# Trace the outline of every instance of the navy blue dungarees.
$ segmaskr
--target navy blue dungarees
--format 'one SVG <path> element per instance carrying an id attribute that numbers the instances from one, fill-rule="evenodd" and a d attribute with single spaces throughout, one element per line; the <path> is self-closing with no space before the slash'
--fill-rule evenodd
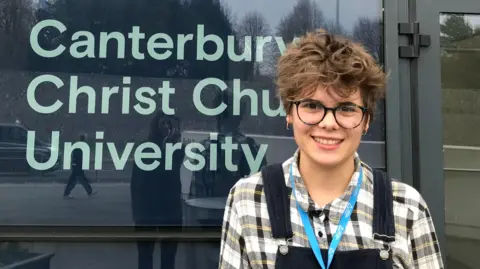
<path id="1" fill-rule="evenodd" d="M 384 242 L 384 249 L 365 249 L 349 251 L 336 251 L 329 269 L 393 269 L 392 254 L 389 246 L 395 239 L 395 231 L 393 211 L 393 199 L 391 182 L 388 176 L 382 171 L 374 170 L 374 197 L 373 224 L 373 237 Z M 280 164 L 273 164 L 262 169 L 264 188 L 271 225 L 273 237 L 290 240 L 293 236 L 290 218 L 290 200 L 291 190 L 285 185 L 284 172 Z M 280 246 L 277 252 L 275 264 L 275 269 L 321 269 L 321 268 L 311 248 L 305 247 L 288 246 L 288 250 L 284 246 Z M 327 250 L 321 249 L 323 260 L 327 262 Z"/>

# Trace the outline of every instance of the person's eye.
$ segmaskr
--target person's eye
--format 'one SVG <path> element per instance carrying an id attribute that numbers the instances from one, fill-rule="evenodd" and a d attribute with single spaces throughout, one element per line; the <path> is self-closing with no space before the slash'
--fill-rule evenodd
<path id="1" fill-rule="evenodd" d="M 344 112 L 353 112 L 355 111 L 355 107 L 351 106 L 344 106 L 340 107 L 340 110 Z"/>
<path id="2" fill-rule="evenodd" d="M 322 107 L 321 104 L 314 102 L 303 102 L 301 105 L 302 108 L 311 109 L 320 109 Z"/>
<path id="3" fill-rule="evenodd" d="M 350 105 L 346 105 L 344 106 L 340 106 L 337 110 L 338 112 L 343 113 L 354 113 L 361 112 L 361 109 L 356 106 Z"/>

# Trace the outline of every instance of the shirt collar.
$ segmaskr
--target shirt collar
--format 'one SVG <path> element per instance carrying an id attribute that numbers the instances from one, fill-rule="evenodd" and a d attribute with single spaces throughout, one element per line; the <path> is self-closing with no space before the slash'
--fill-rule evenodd
<path id="1" fill-rule="evenodd" d="M 288 170 L 290 173 L 290 165 L 292 165 L 292 173 L 295 184 L 296 196 L 302 209 L 309 213 L 317 211 L 322 211 L 327 219 L 334 224 L 338 224 L 341 217 L 348 203 L 350 196 L 358 181 L 361 170 L 360 171 L 360 166 L 364 166 L 363 173 L 364 180 L 361 189 L 365 188 L 365 181 L 370 180 L 369 173 L 365 173 L 365 164 L 361 162 L 358 153 L 355 153 L 354 160 L 355 170 L 345 191 L 342 195 L 322 208 L 315 203 L 310 196 L 302 178 L 301 178 L 298 164 L 299 150 L 297 150 L 292 158 L 287 162 L 288 166 Z M 288 175 L 286 179 L 286 184 L 291 188 L 291 181 Z M 296 197 L 292 195 L 292 200 Z"/>

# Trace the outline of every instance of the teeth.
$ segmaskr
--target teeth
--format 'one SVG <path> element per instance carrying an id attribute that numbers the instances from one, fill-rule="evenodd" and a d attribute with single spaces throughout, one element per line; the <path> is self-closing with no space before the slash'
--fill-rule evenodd
<path id="1" fill-rule="evenodd" d="M 324 139 L 319 138 L 315 137 L 314 136 L 314 140 L 319 143 L 329 145 L 337 144 L 341 142 L 341 140 Z"/>

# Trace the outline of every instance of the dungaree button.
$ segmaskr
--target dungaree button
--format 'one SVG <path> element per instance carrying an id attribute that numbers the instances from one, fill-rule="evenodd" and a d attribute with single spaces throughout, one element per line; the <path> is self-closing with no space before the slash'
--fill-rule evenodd
<path id="1" fill-rule="evenodd" d="M 386 250 L 381 250 L 380 252 L 380 256 L 382 260 L 387 260 L 389 257 L 389 252 Z"/>
<path id="2" fill-rule="evenodd" d="M 279 249 L 281 254 L 284 255 L 286 255 L 288 252 L 288 246 L 286 245 L 281 245 Z"/>
<path id="3" fill-rule="evenodd" d="M 390 253 L 389 252 L 391 248 L 390 249 L 390 245 L 387 245 L 387 249 L 381 249 L 379 254 L 381 259 L 384 260 L 388 260 L 389 258 Z"/>

